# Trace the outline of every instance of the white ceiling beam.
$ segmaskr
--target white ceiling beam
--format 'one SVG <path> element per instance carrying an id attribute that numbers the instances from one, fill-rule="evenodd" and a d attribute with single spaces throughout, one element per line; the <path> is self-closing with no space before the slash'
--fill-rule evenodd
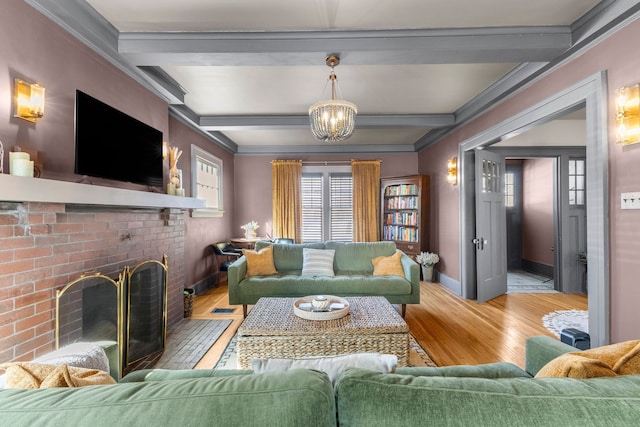
<path id="1" fill-rule="evenodd" d="M 297 129 L 309 127 L 309 115 L 251 115 L 233 116 L 225 115 L 223 116 L 201 116 L 198 123 L 200 128 L 209 131 L 253 130 L 276 129 Z M 356 119 L 356 128 L 360 129 L 403 128 L 431 128 L 455 125 L 455 116 L 451 114 L 411 114 L 403 115 L 398 115 L 358 115 Z"/>
<path id="2" fill-rule="evenodd" d="M 353 65 L 483 63 L 524 62 L 544 62 L 552 60 L 571 46 L 571 32 L 569 26 L 538 26 L 534 27 L 513 27 L 359 31 L 249 32 L 137 32 L 119 33 L 118 52 L 130 62 L 140 66 L 155 65 L 204 65 L 215 66 L 278 65 L 282 66 L 315 65 L 329 53 L 339 53 L 344 64 Z"/>

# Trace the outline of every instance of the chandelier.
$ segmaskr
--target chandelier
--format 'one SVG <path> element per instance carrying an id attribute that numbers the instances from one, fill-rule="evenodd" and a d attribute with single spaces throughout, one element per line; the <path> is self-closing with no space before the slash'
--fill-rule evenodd
<path id="1" fill-rule="evenodd" d="M 357 113 L 357 108 L 355 104 L 344 100 L 336 99 L 337 81 L 337 77 L 334 71 L 334 67 L 338 65 L 340 61 L 339 57 L 334 54 L 326 58 L 326 65 L 332 68 L 328 79 L 331 83 L 331 100 L 320 101 L 312 105 L 309 109 L 309 114 L 311 129 L 313 134 L 316 139 L 327 142 L 338 142 L 349 138 L 352 134 L 355 127 L 355 120 Z"/>

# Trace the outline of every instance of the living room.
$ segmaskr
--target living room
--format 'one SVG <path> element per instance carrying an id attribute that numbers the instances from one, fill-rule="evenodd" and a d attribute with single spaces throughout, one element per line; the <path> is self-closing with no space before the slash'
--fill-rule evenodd
<path id="1" fill-rule="evenodd" d="M 595 228 L 602 234 L 589 243 L 589 281 L 596 291 L 589 295 L 596 323 L 594 335 L 599 345 L 636 339 L 640 316 L 635 303 L 640 295 L 635 279 L 640 273 L 635 257 L 640 226 L 632 222 L 632 211 L 620 209 L 620 193 L 636 191 L 638 147 L 615 144 L 615 88 L 640 82 L 640 60 L 628 44 L 640 34 L 637 3 L 618 10 L 619 4 L 607 5 L 619 13 L 608 26 L 584 37 L 568 57 L 559 58 L 532 80 L 482 114 L 467 118 L 433 144 L 412 152 L 349 152 L 325 154 L 306 153 L 254 154 L 235 153 L 186 122 L 148 85 L 102 56 L 81 41 L 72 33 L 68 32 L 34 7 L 48 2 L 10 0 L 0 16 L 4 36 L 0 41 L 3 62 L 0 111 L 0 139 L 4 147 L 4 174 L 9 173 L 9 153 L 19 146 L 39 151 L 42 158 L 41 179 L 79 183 L 83 177 L 74 174 L 74 92 L 80 89 L 163 132 L 165 140 L 185 152 L 180 163 L 184 176 L 191 176 L 189 157 L 191 144 L 206 150 L 223 161 L 223 216 L 212 218 L 193 217 L 178 207 L 143 211 L 130 207 L 114 212 L 87 207 L 75 196 L 68 210 L 62 195 L 59 203 L 16 200 L 5 184 L 8 178 L 0 175 L 0 240 L 0 325 L 0 362 L 34 358 L 54 349 L 55 291 L 87 271 L 95 269 L 110 275 L 118 273 L 124 265 L 133 265 L 145 259 L 160 259 L 168 253 L 171 288 L 169 296 L 169 325 L 182 320 L 183 288 L 215 283 L 216 266 L 208 245 L 241 235 L 240 226 L 255 219 L 265 231 L 272 224 L 271 161 L 275 159 L 300 159 L 307 161 L 381 160 L 381 177 L 423 174 L 431 176 L 431 216 L 429 249 L 441 255 L 437 270 L 439 281 L 460 295 L 474 298 L 467 264 L 471 257 L 462 254 L 469 233 L 459 224 L 466 214 L 461 199 L 462 183 L 455 187 L 447 182 L 447 160 L 457 156 L 463 168 L 462 150 L 488 135 L 497 138 L 526 126 L 546 118 L 537 113 L 540 105 L 560 102 L 559 111 L 574 105 L 586 105 L 587 120 L 604 122 L 591 149 L 587 147 L 589 172 L 604 179 L 596 180 L 591 199 L 599 203 L 589 217 L 605 225 Z M 46 86 L 46 111 L 43 119 L 34 124 L 13 117 L 13 87 L 15 77 Z M 146 187 L 92 179 L 93 184 L 146 192 Z M 572 89 L 581 88 L 586 80 L 599 87 L 567 100 Z M 119 156 L 127 155 L 104 148 L 104 161 L 117 165 Z M 190 179 L 183 179 L 186 195 L 192 194 Z"/>

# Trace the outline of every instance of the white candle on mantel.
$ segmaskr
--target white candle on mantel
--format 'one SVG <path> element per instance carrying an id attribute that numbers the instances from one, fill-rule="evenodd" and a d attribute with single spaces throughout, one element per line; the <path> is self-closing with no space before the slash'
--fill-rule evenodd
<path id="1" fill-rule="evenodd" d="M 9 155 L 9 162 L 10 160 L 9 169 L 9 173 L 13 175 L 17 175 L 14 172 L 14 160 L 18 159 L 30 161 L 30 157 L 29 153 L 23 152 L 10 152 Z"/>
<path id="2" fill-rule="evenodd" d="M 13 164 L 13 170 L 12 175 L 19 176 L 29 177 L 33 177 L 34 172 L 34 162 L 32 161 L 19 158 L 15 159 L 14 157 Z"/>

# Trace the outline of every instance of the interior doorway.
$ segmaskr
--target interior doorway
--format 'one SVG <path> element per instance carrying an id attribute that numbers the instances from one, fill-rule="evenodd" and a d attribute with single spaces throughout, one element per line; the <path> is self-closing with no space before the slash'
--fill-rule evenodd
<path id="1" fill-rule="evenodd" d="M 555 250 L 557 216 L 554 212 L 554 201 L 557 196 L 557 181 L 553 175 L 557 167 L 556 158 L 513 158 L 505 157 L 505 197 L 507 248 L 507 293 L 557 293 L 556 287 L 558 283 L 554 278 L 556 268 L 554 254 Z"/>
<path id="2" fill-rule="evenodd" d="M 608 197 L 606 91 L 606 72 L 598 73 L 462 142 L 459 146 L 458 160 L 460 179 L 460 215 L 461 255 L 460 272 L 462 297 L 476 299 L 478 282 L 476 278 L 476 227 L 475 208 L 476 192 L 474 178 L 476 170 L 475 155 L 476 151 L 490 148 L 494 152 L 494 145 L 515 135 L 522 134 L 536 127 L 578 110 L 585 108 L 585 170 L 590 170 L 586 179 L 585 210 L 589 217 L 586 239 L 587 252 L 585 258 L 589 266 L 587 284 L 589 295 L 589 328 L 593 346 L 609 344 L 609 280 L 608 261 L 609 257 L 608 210 Z M 571 222 L 562 220 L 559 238 L 563 238 L 562 232 L 570 228 Z M 560 188 L 568 189 L 568 182 L 562 177 Z"/>

